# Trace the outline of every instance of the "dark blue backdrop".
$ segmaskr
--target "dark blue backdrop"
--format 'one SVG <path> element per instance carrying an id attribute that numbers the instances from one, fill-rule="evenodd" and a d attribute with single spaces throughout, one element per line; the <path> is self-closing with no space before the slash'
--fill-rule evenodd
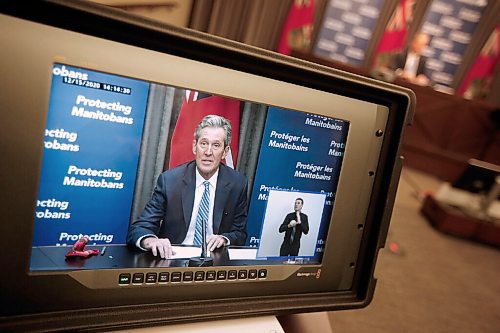
<path id="1" fill-rule="evenodd" d="M 36 213 L 33 246 L 68 244 L 73 244 L 79 235 L 89 235 L 92 243 L 125 243 L 133 197 L 142 132 L 149 87 L 147 82 L 127 78 L 63 65 L 67 75 L 72 70 L 71 77 L 56 75 L 61 73 L 62 65 L 55 65 L 53 73 L 41 176 Z M 69 173 L 70 166 L 82 169 L 105 170 L 109 173 L 122 173 L 122 177 L 109 177 L 105 174 L 97 175 L 78 175 Z M 115 188 L 69 185 L 72 176 L 76 181 L 97 182 L 115 183 Z M 108 103 L 115 103 L 130 107 L 130 115 L 127 111 L 111 110 L 94 105 L 96 100 Z M 87 111 L 104 115 L 106 120 L 91 118 L 74 115 L 75 107 L 82 107 Z M 56 132 L 77 134 L 76 140 L 65 137 L 54 137 Z M 72 149 L 68 150 L 54 149 L 54 140 L 58 142 L 59 148 L 63 145 L 71 145 Z M 94 101 L 87 105 L 77 102 L 78 97 Z M 106 86 L 109 90 L 97 89 L 94 83 L 87 87 L 92 82 L 97 82 L 101 88 L 106 84 L 114 86 Z M 54 202 L 67 203 L 67 208 L 58 204 L 54 207 Z M 70 83 L 64 83 L 65 77 Z"/>
<path id="2" fill-rule="evenodd" d="M 347 1 L 343 0 L 330 0 L 327 5 L 322 24 L 318 33 L 317 42 L 314 49 L 314 54 L 321 57 L 333 59 L 338 61 L 355 65 L 362 65 L 371 39 L 380 14 L 380 9 L 383 6 L 384 0 Z"/>
<path id="3" fill-rule="evenodd" d="M 346 142 L 349 124 L 348 122 L 295 111 L 286 110 L 270 106 L 267 116 L 250 203 L 248 222 L 248 232 L 247 245 L 258 246 L 260 239 L 266 204 L 267 196 L 270 189 L 277 189 L 302 192 L 329 193 L 326 200 L 318 240 L 324 240 L 326 235 L 331 214 Z M 311 173 L 326 179 L 316 179 L 299 177 L 297 173 L 299 171 L 307 174 Z M 302 165 L 315 165 L 323 168 L 317 171 L 309 170 L 305 167 L 298 167 L 298 162 Z M 328 166 L 331 170 L 327 171 L 324 166 Z M 337 145 L 332 145 L 333 140 Z M 282 144 L 288 145 L 282 148 Z M 290 147 L 294 143 L 294 148 Z"/>
<path id="4" fill-rule="evenodd" d="M 466 50 L 472 41 L 472 37 L 481 17 L 483 11 L 487 3 L 486 1 L 478 1 L 474 4 L 455 0 L 441 0 L 437 1 L 433 1 L 425 16 L 422 31 L 430 35 L 431 39 L 430 43 L 424 53 L 430 58 L 427 62 L 427 67 L 428 75 L 435 84 L 447 87 L 452 85 L 456 72 L 462 61 L 463 56 Z"/>

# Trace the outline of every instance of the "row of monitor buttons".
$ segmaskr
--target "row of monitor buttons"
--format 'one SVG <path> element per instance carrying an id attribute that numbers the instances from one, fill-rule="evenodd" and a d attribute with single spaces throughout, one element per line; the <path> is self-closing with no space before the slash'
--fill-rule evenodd
<path id="1" fill-rule="evenodd" d="M 145 284 L 165 283 L 172 282 L 170 283 L 189 282 L 217 281 L 230 280 L 244 280 L 267 279 L 267 269 L 261 269 L 259 270 L 234 270 L 202 271 L 170 272 L 163 272 L 159 273 L 151 272 L 145 274 L 143 273 L 135 273 L 132 275 L 129 273 L 123 273 L 119 275 L 119 285 L 140 284 L 147 283 Z"/>

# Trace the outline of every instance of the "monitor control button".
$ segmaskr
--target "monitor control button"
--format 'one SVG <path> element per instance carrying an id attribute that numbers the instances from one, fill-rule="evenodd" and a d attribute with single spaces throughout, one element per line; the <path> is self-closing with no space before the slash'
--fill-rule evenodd
<path id="1" fill-rule="evenodd" d="M 247 279 L 248 275 L 248 271 L 246 270 L 239 270 L 238 275 L 238 279 L 242 280 Z"/>
<path id="2" fill-rule="evenodd" d="M 144 283 L 144 273 L 134 273 L 132 279 L 132 283 L 135 284 L 140 284 Z"/>
<path id="3" fill-rule="evenodd" d="M 131 274 L 127 273 L 123 273 L 119 275 L 119 284 L 122 285 L 126 285 L 130 284 L 131 280 Z"/>
<path id="4" fill-rule="evenodd" d="M 207 271 L 206 274 L 206 281 L 214 281 L 216 278 L 216 272 L 214 271 Z"/>
<path id="5" fill-rule="evenodd" d="M 217 280 L 225 280 L 227 277 L 227 271 L 223 270 L 219 271 L 217 271 Z"/>
<path id="6" fill-rule="evenodd" d="M 260 269 L 258 272 L 258 278 L 261 279 L 266 279 L 267 277 L 267 269 Z"/>
<path id="7" fill-rule="evenodd" d="M 156 283 L 157 279 L 157 273 L 151 272 L 146 274 L 146 283 L 148 284 L 152 284 Z"/>
<path id="8" fill-rule="evenodd" d="M 249 273 L 248 278 L 251 279 L 256 279 L 257 277 L 257 270 L 249 270 Z"/>
<path id="9" fill-rule="evenodd" d="M 194 281 L 197 282 L 204 281 L 205 277 L 205 272 L 203 271 L 196 271 L 194 275 Z"/>
<path id="10" fill-rule="evenodd" d="M 169 272 L 161 272 L 160 274 L 159 272 L 158 281 L 160 283 L 165 283 L 169 282 Z"/>
<path id="11" fill-rule="evenodd" d="M 228 279 L 231 280 L 236 280 L 238 276 L 238 272 L 235 270 L 229 270 L 228 273 Z"/>
<path id="12" fill-rule="evenodd" d="M 183 273 L 183 281 L 186 282 L 192 282 L 193 280 L 194 275 L 193 271 L 187 271 Z"/>
<path id="13" fill-rule="evenodd" d="M 171 277 L 171 281 L 172 283 L 176 283 L 181 282 L 182 276 L 181 272 L 172 272 Z"/>

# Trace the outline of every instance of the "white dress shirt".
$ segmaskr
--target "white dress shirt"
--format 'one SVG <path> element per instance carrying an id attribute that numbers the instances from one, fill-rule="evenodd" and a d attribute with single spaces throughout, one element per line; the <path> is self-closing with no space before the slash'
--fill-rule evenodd
<path id="1" fill-rule="evenodd" d="M 404 70 L 408 76 L 409 75 L 412 77 L 416 77 L 418 69 L 418 65 L 420 60 L 420 55 L 417 54 L 412 52 L 407 53 L 407 57 L 404 69 Z"/>

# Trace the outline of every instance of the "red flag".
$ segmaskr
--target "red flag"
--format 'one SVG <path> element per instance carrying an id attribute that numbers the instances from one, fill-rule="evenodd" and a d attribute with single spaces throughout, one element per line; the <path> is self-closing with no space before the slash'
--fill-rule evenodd
<path id="1" fill-rule="evenodd" d="M 307 49 L 310 45 L 314 20 L 314 0 L 295 0 L 291 6 L 284 24 L 277 51 L 286 55 L 290 54 L 292 49 L 301 50 Z"/>
<path id="2" fill-rule="evenodd" d="M 458 91 L 458 94 L 470 99 L 485 97 L 489 92 L 493 74 L 494 74 L 495 68 L 500 58 L 500 25 L 497 25 L 495 30 L 491 34 L 474 63 L 468 72 L 461 85 Z"/>
<path id="3" fill-rule="evenodd" d="M 389 53 L 400 52 L 404 47 L 408 29 L 408 22 L 412 20 L 413 12 L 413 7 L 416 0 L 400 0 L 400 1 L 390 19 L 376 49 L 375 66 L 384 65 L 382 60 L 380 59 L 384 54 Z M 382 64 L 378 63 L 382 62 Z"/>
<path id="4" fill-rule="evenodd" d="M 216 96 L 210 96 L 202 98 L 198 98 L 198 92 L 186 90 L 186 95 L 172 137 L 169 164 L 169 169 L 194 159 L 194 155 L 192 151 L 192 145 L 194 138 L 194 131 L 199 122 L 206 116 L 212 114 L 221 116 L 227 119 L 231 122 L 232 130 L 232 139 L 230 145 L 230 151 L 225 160 L 225 164 L 233 168 L 236 166 L 236 161 L 238 153 L 240 114 L 240 100 Z"/>

